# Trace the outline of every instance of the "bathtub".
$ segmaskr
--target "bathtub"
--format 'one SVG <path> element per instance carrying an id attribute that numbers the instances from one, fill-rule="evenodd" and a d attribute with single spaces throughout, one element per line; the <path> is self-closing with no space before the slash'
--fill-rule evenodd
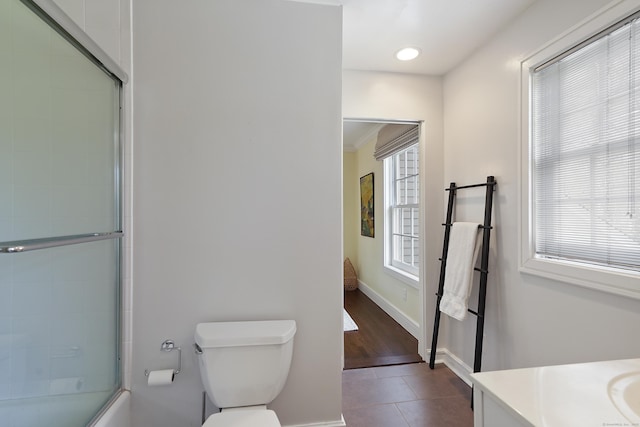
<path id="1" fill-rule="evenodd" d="M 106 410 L 100 418 L 96 422 L 91 425 L 91 427 L 131 427 L 130 416 L 130 391 L 124 390 Z"/>
<path id="2" fill-rule="evenodd" d="M 65 388 L 68 384 L 64 382 L 60 384 L 56 383 L 52 390 L 61 393 L 50 395 L 0 400 L 0 426 L 47 425 L 52 417 L 58 421 L 54 424 L 58 426 L 62 413 L 69 425 L 83 425 L 95 412 L 94 408 L 104 403 L 112 393 L 108 392 L 89 392 L 64 394 Z M 130 427 L 130 392 L 122 391 L 93 423 L 88 425 L 92 427 Z"/>

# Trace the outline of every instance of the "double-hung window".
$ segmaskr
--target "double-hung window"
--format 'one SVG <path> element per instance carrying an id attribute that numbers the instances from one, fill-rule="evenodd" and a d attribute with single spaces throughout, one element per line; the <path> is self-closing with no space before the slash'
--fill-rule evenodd
<path id="1" fill-rule="evenodd" d="M 577 40 L 549 57 L 549 48 L 526 61 L 523 68 L 523 86 L 526 103 L 523 114 L 524 125 L 523 167 L 524 215 L 522 225 L 522 271 L 528 272 L 617 293 L 640 297 L 640 196 L 640 14 L 631 15 L 621 20 L 594 35 L 588 34 L 590 28 L 603 28 L 602 21 L 610 18 L 610 13 L 598 15 L 577 30 L 588 35 Z"/>
<path id="2" fill-rule="evenodd" d="M 419 230 L 420 226 L 419 205 L 419 128 L 418 124 L 387 124 L 379 133 L 374 154 L 377 160 L 384 160 L 384 204 L 385 208 L 384 265 L 386 269 L 399 278 L 413 285 L 418 282 L 419 274 L 420 252 Z"/>
<path id="3" fill-rule="evenodd" d="M 385 169 L 388 185 L 388 202 L 386 215 L 389 221 L 387 241 L 388 264 L 413 276 L 417 277 L 419 273 L 419 183 L 418 144 L 415 144 L 390 157 L 385 160 Z"/>

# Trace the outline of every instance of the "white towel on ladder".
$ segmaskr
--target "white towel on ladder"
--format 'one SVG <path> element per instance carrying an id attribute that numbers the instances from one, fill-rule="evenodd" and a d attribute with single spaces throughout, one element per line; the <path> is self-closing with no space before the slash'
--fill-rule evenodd
<path id="1" fill-rule="evenodd" d="M 468 298 L 470 294 L 474 268 L 481 241 L 479 237 L 480 231 L 480 223 L 454 222 L 451 229 L 446 265 L 443 294 L 440 304 L 440 311 L 458 320 L 462 320 L 466 317 L 468 306 Z"/>

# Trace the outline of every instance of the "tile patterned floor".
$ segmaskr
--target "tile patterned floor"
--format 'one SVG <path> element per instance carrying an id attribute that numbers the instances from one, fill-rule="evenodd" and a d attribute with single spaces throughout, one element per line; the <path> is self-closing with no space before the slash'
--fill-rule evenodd
<path id="1" fill-rule="evenodd" d="M 343 371 L 343 414 L 348 427 L 473 427 L 473 413 L 470 406 L 471 400 L 471 388 L 444 365 L 437 365 L 432 371 L 426 363 L 411 364 L 348 370 Z"/>

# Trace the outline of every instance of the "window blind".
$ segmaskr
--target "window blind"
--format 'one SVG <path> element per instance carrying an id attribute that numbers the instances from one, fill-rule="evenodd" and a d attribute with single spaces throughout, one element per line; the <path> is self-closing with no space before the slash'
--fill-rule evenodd
<path id="1" fill-rule="evenodd" d="M 419 139 L 419 127 L 415 124 L 387 124 L 379 131 L 374 152 L 375 159 L 379 161 L 395 154 L 417 143 Z"/>
<path id="2" fill-rule="evenodd" d="M 584 45 L 532 72 L 532 172 L 535 252 L 538 257 L 559 259 L 640 271 L 640 165 L 640 25 L 637 18 L 612 27 Z"/>

